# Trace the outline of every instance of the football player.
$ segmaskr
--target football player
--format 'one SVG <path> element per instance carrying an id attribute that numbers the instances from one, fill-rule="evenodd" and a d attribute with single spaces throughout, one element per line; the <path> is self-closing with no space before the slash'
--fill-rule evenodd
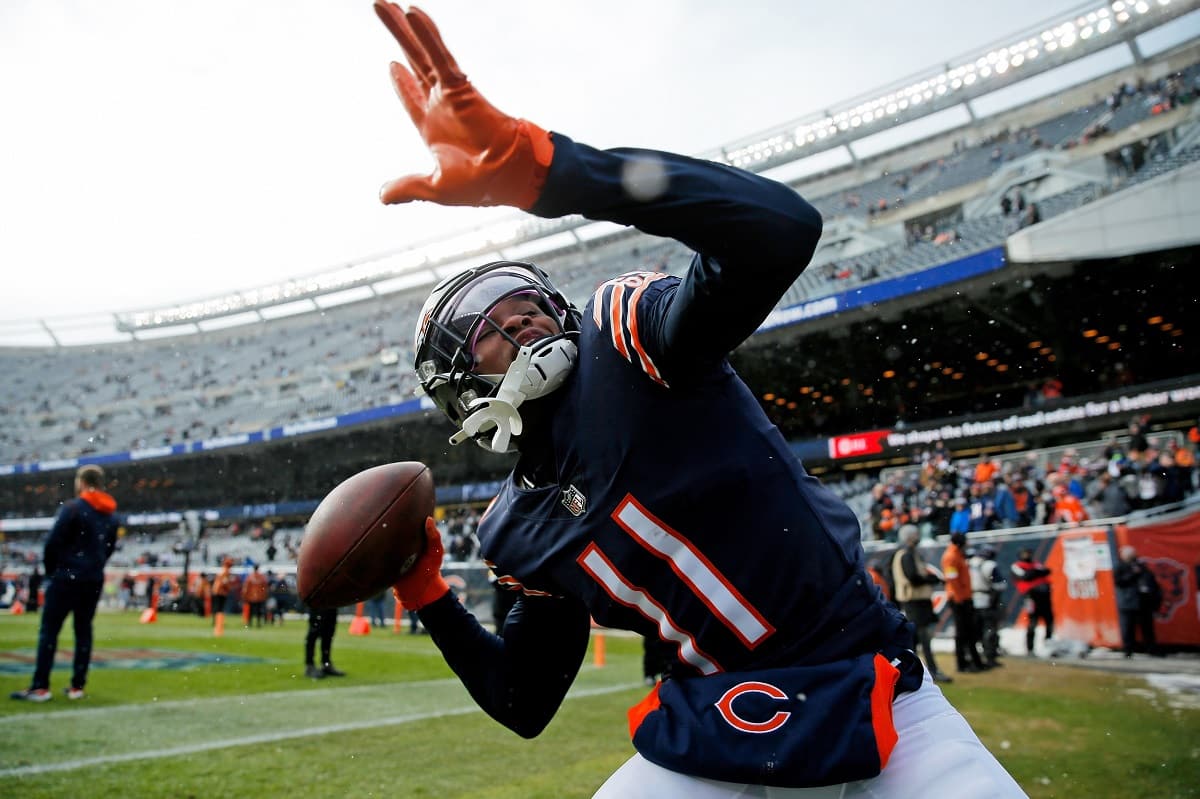
<path id="1" fill-rule="evenodd" d="M 440 573 L 443 547 L 430 519 L 424 555 L 394 588 L 404 607 L 414 607 L 451 667 L 486 713 L 524 737 L 537 736 L 554 716 L 585 656 L 591 622 L 662 638 L 673 654 L 671 674 L 629 713 L 635 755 L 598 790 L 601 797 L 725 797 L 766 795 L 761 786 L 781 786 L 771 796 L 905 797 L 1025 795 L 926 676 L 912 650 L 912 627 L 882 596 L 866 573 L 857 520 L 847 506 L 808 475 L 725 356 L 753 332 L 808 264 L 821 232 L 821 216 L 789 187 L 731 167 L 663 152 L 632 149 L 601 151 L 500 112 L 465 77 L 427 14 L 378 0 L 375 9 L 408 58 L 390 68 L 399 97 L 438 163 L 432 174 L 404 176 L 383 186 L 383 203 L 429 200 L 446 205 L 510 205 L 549 218 L 578 214 L 678 240 L 697 253 L 684 276 L 632 271 L 601 284 L 580 312 L 533 264 L 508 261 L 485 264 L 446 279 L 433 290 L 418 319 L 414 365 L 424 390 L 457 428 L 450 440 L 518 454 L 517 464 L 477 529 L 483 555 L 504 584 L 521 593 L 499 636 L 485 630 L 455 598 Z"/>

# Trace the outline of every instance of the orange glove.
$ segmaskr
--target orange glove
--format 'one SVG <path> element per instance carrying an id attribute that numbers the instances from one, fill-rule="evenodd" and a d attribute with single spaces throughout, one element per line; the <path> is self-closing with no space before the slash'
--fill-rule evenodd
<path id="1" fill-rule="evenodd" d="M 427 517 L 425 528 L 426 542 L 421 554 L 413 565 L 393 586 L 393 594 L 401 603 L 405 609 L 417 610 L 439 599 L 450 590 L 440 571 L 444 553 L 441 537 L 433 518 Z"/>
<path id="2" fill-rule="evenodd" d="M 384 184 L 380 197 L 386 205 L 423 199 L 445 205 L 493 206 L 506 205 L 527 210 L 534 205 L 540 195 L 555 149 L 548 133 L 530 122 L 505 115 L 489 103 L 469 82 L 443 43 L 435 24 L 425 13 L 414 7 L 406 12 L 397 4 L 375 0 L 375 11 L 404 50 L 412 71 L 392 61 L 391 75 L 394 86 L 407 111 L 438 163 L 430 175 L 409 175 Z"/>

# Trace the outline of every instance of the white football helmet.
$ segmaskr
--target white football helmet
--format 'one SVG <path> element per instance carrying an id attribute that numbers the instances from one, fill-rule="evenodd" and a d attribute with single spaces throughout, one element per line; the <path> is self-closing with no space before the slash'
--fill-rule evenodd
<path id="1" fill-rule="evenodd" d="M 581 315 L 552 284 L 544 271 L 529 263 L 501 260 L 476 267 L 443 280 L 433 290 L 419 314 L 415 337 L 415 369 L 424 391 L 459 429 L 449 440 L 454 445 L 473 438 L 483 448 L 496 452 L 511 452 L 525 427 L 517 409 L 524 401 L 543 397 L 562 386 L 576 364 Z M 487 315 L 500 301 L 526 293 L 546 314 L 558 322 L 560 333 L 521 346 Z M 481 374 L 476 371 L 477 359 L 472 348 L 484 325 L 490 325 L 517 348 L 517 356 L 504 374 Z"/>

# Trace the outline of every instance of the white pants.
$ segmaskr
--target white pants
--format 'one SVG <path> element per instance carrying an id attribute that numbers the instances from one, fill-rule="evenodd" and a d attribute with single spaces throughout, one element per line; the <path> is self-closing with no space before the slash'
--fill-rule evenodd
<path id="1" fill-rule="evenodd" d="M 1008 799 L 1027 795 L 982 744 L 968 724 L 926 674 L 924 684 L 915 692 L 899 696 L 893 705 L 893 717 L 899 738 L 881 775 L 865 781 L 814 788 L 785 788 L 731 783 L 694 777 L 664 769 L 635 754 L 603 784 L 594 799 L 661 799 L 680 796 L 686 799 L 929 799 L 952 796 L 956 799 Z"/>

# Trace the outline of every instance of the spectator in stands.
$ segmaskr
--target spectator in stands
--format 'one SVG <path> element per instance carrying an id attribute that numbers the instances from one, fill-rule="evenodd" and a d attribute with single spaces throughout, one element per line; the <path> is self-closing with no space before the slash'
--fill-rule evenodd
<path id="1" fill-rule="evenodd" d="M 914 624 L 923 659 L 934 682 L 952 682 L 951 678 L 939 670 L 932 648 L 933 631 L 937 618 L 933 609 L 932 598 L 934 587 L 943 581 L 937 571 L 926 563 L 919 549 L 920 532 L 916 525 L 905 525 L 900 530 L 899 535 L 901 546 L 893 555 L 891 566 L 896 601 L 907 618 Z"/>
<path id="2" fill-rule="evenodd" d="M 969 532 L 978 532 L 992 529 L 995 518 L 994 498 L 989 492 L 992 484 L 990 480 L 981 483 L 972 484 L 968 490 Z"/>
<path id="3" fill-rule="evenodd" d="M 1130 453 L 1136 452 L 1141 453 L 1149 450 L 1149 441 L 1145 432 L 1145 422 L 1141 417 L 1136 417 L 1130 421 L 1128 428 L 1129 440 L 1127 448 Z"/>
<path id="4" fill-rule="evenodd" d="M 950 536 L 950 542 L 942 555 L 941 568 L 950 607 L 953 614 L 955 628 L 954 635 L 957 672 L 968 673 L 983 671 L 985 667 L 977 645 L 978 638 L 970 570 L 965 550 L 967 538 L 964 533 L 955 533 Z"/>
<path id="5" fill-rule="evenodd" d="M 1118 561 L 1113 570 L 1113 578 L 1116 589 L 1119 620 L 1124 656 L 1130 659 L 1137 647 L 1137 635 L 1140 630 L 1145 652 L 1154 655 L 1159 655 L 1155 631 L 1155 615 L 1162 601 L 1162 591 L 1152 570 L 1139 558 L 1135 547 L 1127 545 L 1121 547 Z"/>
<path id="6" fill-rule="evenodd" d="M 1158 504 L 1164 504 L 1173 503 L 1182 501 L 1190 491 L 1190 475 L 1177 465 L 1174 451 L 1168 448 L 1159 453 L 1156 463 L 1148 468 L 1148 472 L 1157 484 Z"/>
<path id="7" fill-rule="evenodd" d="M 1099 475 L 1097 479 L 1098 488 L 1099 514 L 1100 518 L 1108 518 L 1126 516 L 1132 509 L 1128 494 L 1107 469 Z"/>
<path id="8" fill-rule="evenodd" d="M 1027 655 L 1034 655 L 1036 630 L 1039 620 L 1044 626 L 1044 641 L 1053 639 L 1054 617 L 1051 595 L 1050 569 L 1034 559 L 1034 551 L 1029 548 L 1023 548 L 1018 554 L 1017 560 L 1009 567 L 1015 579 L 1015 585 L 1018 595 L 1024 603 L 1023 609 L 1027 616 L 1026 639 Z"/>
<path id="9" fill-rule="evenodd" d="M 1181 471 L 1185 495 L 1189 495 L 1195 491 L 1196 473 L 1196 459 L 1195 452 L 1191 444 L 1185 442 L 1182 446 L 1172 441 L 1168 448 L 1172 453 L 1176 464 Z"/>
<path id="10" fill-rule="evenodd" d="M 895 506 L 891 496 L 886 493 L 886 487 L 882 484 L 876 484 L 872 489 L 872 502 L 869 511 L 873 533 L 876 540 L 892 540 L 897 528 Z"/>
<path id="11" fill-rule="evenodd" d="M 981 455 L 974 468 L 973 481 L 978 484 L 993 480 L 1000 472 L 1000 467 L 998 462 L 994 459 L 986 455 Z"/>
<path id="12" fill-rule="evenodd" d="M 1078 497 L 1069 491 L 1067 485 L 1059 484 L 1053 487 L 1052 492 L 1055 502 L 1052 523 L 1077 525 L 1088 519 L 1089 515 Z"/>
<path id="13" fill-rule="evenodd" d="M 922 514 L 924 520 L 929 526 L 929 534 L 934 538 L 950 534 L 952 520 L 956 510 L 955 503 L 949 488 L 937 488 L 927 491 L 927 504 Z"/>
<path id="14" fill-rule="evenodd" d="M 1018 471 L 1010 475 L 1006 488 L 1009 496 L 1005 501 L 1009 506 L 1008 515 L 1004 517 L 1007 526 L 1014 527 L 1021 527 L 1031 525 L 1036 503 L 1034 495 L 1027 486 L 1024 476 Z"/>
<path id="15" fill-rule="evenodd" d="M 1145 509 L 1153 507 L 1160 503 L 1160 493 L 1164 487 L 1164 483 L 1157 469 L 1157 459 L 1153 450 L 1149 449 L 1138 451 L 1131 447 L 1129 453 L 1129 468 L 1136 480 L 1137 492 L 1134 501 L 1134 509 Z"/>
<path id="16" fill-rule="evenodd" d="M 1063 382 L 1056 376 L 1050 376 L 1042 384 L 1040 391 L 1041 399 L 1043 404 L 1054 402 L 1062 398 L 1064 386 Z"/>
<path id="17" fill-rule="evenodd" d="M 859 280 L 864 282 L 878 278 L 879 274 L 877 266 L 873 263 L 864 263 L 860 262 L 855 264 L 855 271 Z"/>
<path id="18" fill-rule="evenodd" d="M 960 495 L 954 499 L 954 511 L 950 518 L 949 529 L 950 534 L 970 532 L 971 527 L 971 510 L 968 506 L 968 502 L 967 498 Z"/>
<path id="19" fill-rule="evenodd" d="M 67 616 L 72 614 L 75 645 L 71 681 L 65 692 L 68 700 L 84 699 L 93 643 L 93 621 L 104 583 L 104 566 L 115 549 L 118 525 L 115 499 L 105 491 L 105 476 L 102 467 L 86 464 L 76 471 L 74 486 L 77 497 L 64 504 L 57 515 L 45 544 L 43 557 L 48 583 L 40 623 L 35 669 L 30 688 L 11 693 L 11 699 L 43 703 L 51 699 L 50 679 L 60 633 Z"/>

